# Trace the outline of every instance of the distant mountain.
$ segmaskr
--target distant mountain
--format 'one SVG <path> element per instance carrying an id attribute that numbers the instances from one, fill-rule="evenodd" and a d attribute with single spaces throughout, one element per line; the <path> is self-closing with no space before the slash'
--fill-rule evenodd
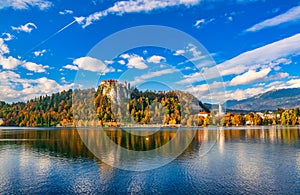
<path id="1" fill-rule="evenodd" d="M 241 100 L 230 100 L 226 102 L 226 108 L 232 110 L 256 111 L 275 110 L 277 110 L 277 108 L 289 109 L 291 108 L 300 107 L 300 88 L 292 88 L 290 89 L 286 89 L 274 90 L 261 94 L 255 96 L 247 99 Z"/>

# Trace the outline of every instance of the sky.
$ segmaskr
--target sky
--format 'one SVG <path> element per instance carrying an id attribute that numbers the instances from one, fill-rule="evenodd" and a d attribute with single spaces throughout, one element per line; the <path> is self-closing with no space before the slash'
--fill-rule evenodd
<path id="1" fill-rule="evenodd" d="M 219 102 L 231 99 L 241 100 L 265 92 L 276 89 L 300 87 L 300 71 L 299 67 L 300 53 L 300 1 L 292 0 L 287 1 L 283 0 L 132 0 L 128 1 L 96 0 L 89 1 L 83 0 L 0 0 L 0 101 L 11 102 L 26 101 L 32 98 L 73 88 L 88 87 L 96 87 L 102 79 L 125 80 L 141 89 L 164 90 L 176 89 L 188 91 L 205 102 Z M 138 45 L 138 40 L 144 40 L 145 45 Z M 111 45 L 104 45 L 106 39 Z"/>

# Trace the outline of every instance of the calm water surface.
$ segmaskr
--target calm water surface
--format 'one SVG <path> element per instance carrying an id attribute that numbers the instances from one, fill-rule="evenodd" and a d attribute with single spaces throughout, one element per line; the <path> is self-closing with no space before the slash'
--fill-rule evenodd
<path id="1" fill-rule="evenodd" d="M 195 138 L 185 151 L 172 162 L 162 167 L 148 171 L 138 172 L 122 170 L 107 165 L 97 158 L 88 150 L 75 129 L 62 129 L 0 128 L 0 194 L 100 194 L 178 194 L 300 194 L 300 128 L 259 127 L 252 129 L 225 129 L 220 131 L 194 130 Z M 164 130 L 152 136 L 146 141 L 140 136 L 119 130 L 110 130 L 106 133 L 110 139 L 120 146 L 129 150 L 140 151 L 152 150 L 165 144 L 174 137 L 174 130 Z M 208 146 L 214 146 L 205 154 L 202 149 Z"/>

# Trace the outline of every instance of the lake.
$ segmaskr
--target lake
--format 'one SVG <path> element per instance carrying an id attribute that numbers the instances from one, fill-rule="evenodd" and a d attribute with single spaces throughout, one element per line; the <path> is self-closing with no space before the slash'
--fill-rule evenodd
<path id="1" fill-rule="evenodd" d="M 43 128 L 0 128 L 0 194 L 112 194 L 236 194 L 300 194 L 300 127 L 274 127 L 263 127 L 224 128 L 220 130 L 212 128 L 190 129 L 184 129 L 179 132 L 173 129 L 158 129 L 144 130 L 140 129 L 122 130 L 106 130 Z M 166 147 L 162 150 L 156 150 L 156 149 Z M 114 143 L 114 147 L 108 144 Z M 173 140 L 172 144 L 168 145 Z"/>

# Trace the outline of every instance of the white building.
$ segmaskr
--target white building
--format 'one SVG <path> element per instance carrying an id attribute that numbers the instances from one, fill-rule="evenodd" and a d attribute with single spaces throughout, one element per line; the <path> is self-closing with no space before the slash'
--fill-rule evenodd
<path id="1" fill-rule="evenodd" d="M 219 105 L 216 116 L 219 116 L 220 117 L 224 115 L 225 113 L 224 114 L 222 106 L 220 103 Z"/>

